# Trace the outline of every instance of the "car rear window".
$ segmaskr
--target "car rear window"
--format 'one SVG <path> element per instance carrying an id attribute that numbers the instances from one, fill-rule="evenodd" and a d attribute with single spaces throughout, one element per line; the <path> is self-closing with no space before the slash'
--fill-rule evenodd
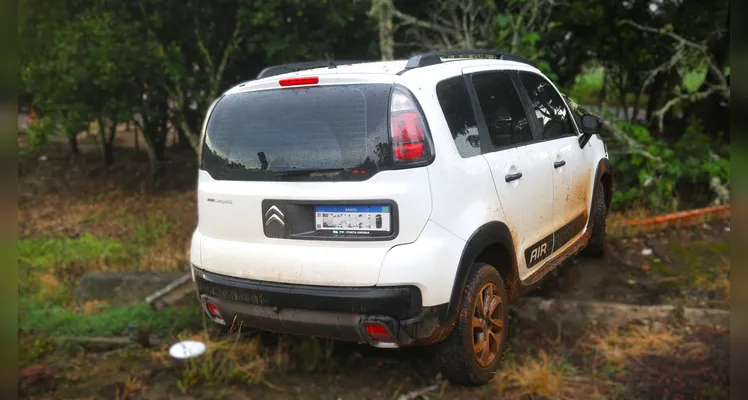
<path id="1" fill-rule="evenodd" d="M 203 149 L 201 167 L 216 180 L 274 181 L 281 180 L 362 180 L 391 166 L 391 160 L 387 118 L 391 84 L 356 84 L 268 90 L 230 94 L 219 100 L 209 118 Z"/>

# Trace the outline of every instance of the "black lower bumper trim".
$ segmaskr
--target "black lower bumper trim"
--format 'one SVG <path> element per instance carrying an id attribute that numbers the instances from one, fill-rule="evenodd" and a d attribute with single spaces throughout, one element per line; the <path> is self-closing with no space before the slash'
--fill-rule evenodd
<path id="1" fill-rule="evenodd" d="M 363 330 L 363 322 L 375 321 L 386 325 L 394 337 L 398 347 L 436 343 L 444 338 L 452 329 L 445 327 L 447 303 L 436 306 L 422 307 L 420 292 L 416 287 L 374 288 L 353 288 L 319 287 L 259 282 L 213 274 L 196 268 L 195 279 L 203 302 L 209 301 L 217 306 L 226 324 L 282 333 L 314 336 L 379 345 L 371 342 Z M 293 290 L 298 286 L 300 291 Z M 417 306 L 413 303 L 417 298 Z"/>
<path id="2" fill-rule="evenodd" d="M 211 273 L 195 267 L 195 278 L 199 292 L 217 298 L 257 305 L 284 308 L 344 312 L 342 313 L 376 314 L 388 315 L 398 319 L 412 318 L 420 313 L 422 302 L 420 290 L 414 286 L 380 287 L 340 287 L 301 285 L 269 282 L 237 278 Z"/>

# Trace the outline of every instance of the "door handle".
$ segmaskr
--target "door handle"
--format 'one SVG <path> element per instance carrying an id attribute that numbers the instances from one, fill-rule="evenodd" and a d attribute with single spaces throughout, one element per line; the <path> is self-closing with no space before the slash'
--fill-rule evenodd
<path id="1" fill-rule="evenodd" d="M 554 168 L 558 168 L 562 167 L 567 163 L 563 160 L 559 161 L 554 162 Z"/>
<path id="2" fill-rule="evenodd" d="M 517 173 L 505 175 L 505 181 L 508 182 L 509 182 L 520 179 L 522 177 L 522 173 L 521 172 L 517 172 Z"/>

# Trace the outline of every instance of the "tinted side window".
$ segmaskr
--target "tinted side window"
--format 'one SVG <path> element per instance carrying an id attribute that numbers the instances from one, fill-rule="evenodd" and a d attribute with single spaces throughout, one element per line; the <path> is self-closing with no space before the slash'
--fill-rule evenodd
<path id="1" fill-rule="evenodd" d="M 438 83 L 436 87 L 437 97 L 460 155 L 464 158 L 481 155 L 479 135 L 476 121 L 470 98 L 462 75 Z"/>
<path id="2" fill-rule="evenodd" d="M 490 139 L 494 149 L 531 142 L 533 138 L 528 119 L 522 104 L 508 74 L 504 72 L 492 72 L 488 73 L 481 73 L 473 75 L 472 80 L 481 109 L 487 126 Z"/>
<path id="3" fill-rule="evenodd" d="M 550 139 L 574 133 L 571 117 L 566 106 L 558 93 L 548 81 L 536 74 L 527 72 L 519 72 L 520 79 L 529 96 L 534 108 L 536 118 L 538 119 L 542 128 L 542 137 L 545 139 Z"/>

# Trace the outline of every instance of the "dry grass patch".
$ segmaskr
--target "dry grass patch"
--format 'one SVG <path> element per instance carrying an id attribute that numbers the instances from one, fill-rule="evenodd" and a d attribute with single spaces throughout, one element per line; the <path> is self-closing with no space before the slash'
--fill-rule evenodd
<path id="1" fill-rule="evenodd" d="M 631 361 L 641 362 L 640 359 L 645 356 L 668 356 L 674 354 L 679 347 L 683 344 L 682 337 L 664 328 L 660 329 L 650 329 L 639 326 L 635 326 L 629 329 L 611 329 L 606 331 L 591 333 L 586 340 L 580 343 L 583 350 L 617 369 L 622 368 Z"/>
<path id="2" fill-rule="evenodd" d="M 115 396 L 115 400 L 126 400 L 131 398 L 147 388 L 141 380 L 136 376 L 130 376 L 123 384 L 121 388 L 117 388 Z"/>
<path id="3" fill-rule="evenodd" d="M 579 375 L 575 369 L 563 359 L 556 357 L 551 357 L 541 350 L 537 357 L 528 356 L 516 361 L 512 361 L 503 366 L 495 380 L 496 384 L 496 389 L 501 398 L 509 400 L 516 399 L 533 399 L 540 398 L 545 399 L 568 400 L 584 398 L 589 399 L 599 398 L 610 384 L 604 381 Z"/>

